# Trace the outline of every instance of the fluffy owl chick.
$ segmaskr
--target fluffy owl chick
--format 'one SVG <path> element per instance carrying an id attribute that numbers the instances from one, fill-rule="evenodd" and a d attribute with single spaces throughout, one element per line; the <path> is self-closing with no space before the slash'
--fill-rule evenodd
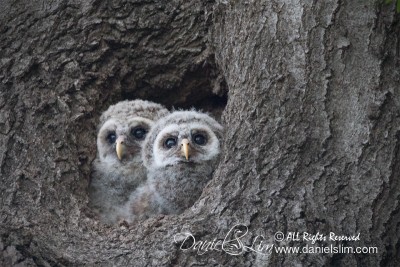
<path id="1" fill-rule="evenodd" d="M 97 137 L 97 157 L 93 163 L 93 168 L 90 187 L 89 188 L 90 204 L 99 215 L 102 222 L 111 224 L 117 221 L 119 212 L 124 203 L 129 199 L 129 195 L 146 179 L 146 171 L 142 163 L 141 154 L 141 149 L 146 136 L 155 120 L 168 114 L 168 110 L 161 105 L 147 101 L 139 100 L 123 101 L 111 106 L 104 112 L 100 118 L 100 125 Z"/>
<path id="2" fill-rule="evenodd" d="M 178 214 L 193 205 L 200 196 L 204 187 L 211 177 L 220 152 L 220 144 L 222 136 L 222 125 L 206 114 L 194 111 L 176 111 L 158 121 L 150 131 L 145 141 L 142 152 L 143 162 L 148 171 L 146 183 L 133 193 L 126 207 L 129 213 L 128 222 L 138 219 L 143 219 L 158 214 Z"/>

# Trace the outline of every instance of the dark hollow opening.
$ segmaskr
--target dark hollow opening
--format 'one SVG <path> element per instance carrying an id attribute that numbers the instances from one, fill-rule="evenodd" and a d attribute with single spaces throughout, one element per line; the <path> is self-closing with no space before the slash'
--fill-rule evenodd
<path id="1" fill-rule="evenodd" d="M 171 69 L 159 68 L 150 71 L 139 81 L 135 80 L 135 76 L 134 72 L 130 72 L 116 81 L 119 77 L 114 77 L 106 82 L 115 87 L 116 82 L 120 84 L 119 90 L 99 90 L 100 99 L 97 103 L 97 107 L 93 110 L 94 125 L 98 124 L 100 115 L 111 105 L 118 103 L 118 101 L 139 99 L 152 101 L 163 105 L 170 110 L 193 109 L 208 113 L 218 121 L 221 122 L 221 117 L 228 100 L 228 89 L 226 83 L 220 74 L 214 61 L 209 58 L 206 62 L 198 65 L 191 70 L 184 73 L 181 79 L 165 73 L 171 73 Z M 93 160 L 85 162 L 80 166 L 86 166 L 81 168 L 88 182 L 86 191 L 89 196 L 89 186 Z M 95 137 L 91 141 L 93 154 L 89 158 L 95 160 L 97 151 L 96 144 L 96 138 L 98 129 L 94 127 L 92 136 Z M 86 216 L 93 218 L 97 218 L 89 206 L 84 209 Z M 155 83 L 158 79 L 160 83 Z"/>

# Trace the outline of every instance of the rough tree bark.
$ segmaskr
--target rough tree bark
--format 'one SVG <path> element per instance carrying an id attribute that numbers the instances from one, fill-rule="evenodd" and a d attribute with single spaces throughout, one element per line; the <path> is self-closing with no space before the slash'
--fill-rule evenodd
<path id="1" fill-rule="evenodd" d="M 200 266 L 297 266 L 301 265 L 370 266 L 395 266 L 399 264 L 400 130 L 399 17 L 391 7 L 374 1 L 316 1 L 296 0 L 274 1 L 108 1 L 33 1 L 28 3 L 2 0 L 0 14 L 0 191 L 0 265 L 39 266 L 115 265 L 120 266 Z M 105 227 L 93 219 L 87 207 L 87 190 L 91 163 L 95 155 L 95 127 L 100 113 L 110 104 L 122 99 L 140 97 L 160 102 L 169 106 L 187 107 L 193 105 L 218 113 L 224 105 L 225 83 L 229 89 L 228 102 L 223 113 L 226 135 L 223 156 L 212 180 L 197 203 L 183 215 L 158 217 L 131 226 Z M 299 232 L 352 235 L 360 233 L 359 242 L 319 242 L 315 245 L 377 246 L 378 254 L 286 254 L 273 252 L 265 256 L 249 251 L 235 257 L 219 250 L 200 255 L 192 249 L 183 251 L 173 237 L 178 233 L 190 232 L 199 240 L 222 239 L 235 224 L 249 226 L 249 233 L 242 241 L 248 246 L 257 235 L 263 235 L 266 243 L 277 246 L 290 245 L 304 247 L 309 241 L 274 241 L 275 232 Z"/>

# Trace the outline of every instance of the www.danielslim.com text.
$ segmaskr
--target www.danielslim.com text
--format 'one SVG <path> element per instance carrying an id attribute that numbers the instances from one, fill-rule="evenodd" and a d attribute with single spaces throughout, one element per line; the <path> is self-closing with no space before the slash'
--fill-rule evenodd
<path id="1" fill-rule="evenodd" d="M 299 246 L 275 246 L 273 244 L 275 253 L 292 254 L 335 254 L 339 253 L 344 254 L 374 254 L 378 253 L 378 247 L 358 247 L 344 246 L 340 245 L 336 246 L 331 245 L 329 246 L 322 246 L 306 245 L 301 247 Z"/>

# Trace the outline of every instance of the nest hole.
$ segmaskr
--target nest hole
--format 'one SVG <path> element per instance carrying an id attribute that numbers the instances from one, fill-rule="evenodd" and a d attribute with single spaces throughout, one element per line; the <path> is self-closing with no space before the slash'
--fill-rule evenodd
<path id="1" fill-rule="evenodd" d="M 153 72 L 149 71 L 146 77 L 142 78 L 140 81 L 136 81 L 133 73 L 128 74 L 119 81 L 112 80 L 113 90 L 107 91 L 102 90 L 96 111 L 97 115 L 94 119 L 98 122 L 99 116 L 111 105 L 118 103 L 118 101 L 139 99 L 152 101 L 163 105 L 170 110 L 191 109 L 195 109 L 209 114 L 214 117 L 217 121 L 221 121 L 221 117 L 227 103 L 228 97 L 228 89 L 225 81 L 219 72 L 214 61 L 210 59 L 202 63 L 185 72 L 182 78 L 178 78 L 163 69 L 159 68 Z M 84 209 L 86 215 L 93 218 L 95 217 L 92 209 L 89 206 Z M 97 151 L 96 146 L 96 141 L 94 138 L 93 143 L 93 155 L 90 157 L 95 160 Z M 85 168 L 85 177 L 91 177 L 91 173 L 86 171 L 93 168 Z M 89 197 L 89 181 L 87 191 Z M 97 136 L 97 129 L 93 135 Z M 114 85 L 119 83 L 119 87 Z M 92 161 L 88 163 L 92 165 Z"/>

